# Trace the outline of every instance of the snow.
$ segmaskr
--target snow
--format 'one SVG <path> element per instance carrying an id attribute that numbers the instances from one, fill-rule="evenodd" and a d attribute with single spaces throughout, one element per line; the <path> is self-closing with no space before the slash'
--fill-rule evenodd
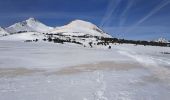
<path id="1" fill-rule="evenodd" d="M 103 46 L 96 48 L 85 48 L 81 46 L 68 44 L 59 44 L 39 42 L 35 43 L 36 42 L 29 43 L 18 41 L 0 41 L 0 100 L 9 100 L 13 99 L 18 100 L 169 100 L 170 96 L 170 55 L 166 54 L 162 54 L 161 52 L 169 52 L 170 48 L 166 47 L 140 46 L 136 46 L 128 44 L 119 44 L 113 45 L 111 50 L 107 49 L 107 47 Z"/>
<path id="2" fill-rule="evenodd" d="M 164 38 L 160 37 L 162 38 L 158 38 L 158 39 L 154 41 L 156 42 L 165 43 L 169 43 L 169 41 Z"/>
<path id="3" fill-rule="evenodd" d="M 47 26 L 42 23 L 34 18 L 30 18 L 25 21 L 20 22 L 15 24 L 8 27 L 4 30 L 2 31 L 7 31 L 12 34 L 2 37 L 0 37 L 0 40 L 13 41 L 31 41 L 37 39 L 40 41 L 41 41 L 44 39 L 48 39 L 48 37 L 51 37 L 53 39 L 58 38 L 64 40 L 76 41 L 77 42 L 87 47 L 89 47 L 89 42 L 93 42 L 93 43 L 97 44 L 98 41 L 97 36 L 98 38 L 105 37 L 109 38 L 113 37 L 109 35 L 102 30 L 98 27 L 92 23 L 86 21 L 80 20 L 75 20 L 66 25 L 59 27 L 54 28 L 52 27 Z M 49 34 L 53 34 L 52 36 Z M 0 33 L 2 33 L 1 31 Z M 80 36 L 82 37 L 79 37 Z M 100 40 L 99 41 L 100 43 Z"/>
<path id="4" fill-rule="evenodd" d="M 41 39 L 41 41 L 44 37 L 45 36 L 41 33 L 35 32 L 25 32 L 23 33 L 10 35 L 2 37 L 0 37 L 0 40 L 15 41 L 21 41 L 30 40 Z"/>
<path id="5" fill-rule="evenodd" d="M 64 35 L 72 35 L 77 36 L 86 35 L 88 34 L 94 36 L 110 37 L 113 37 L 109 35 L 100 29 L 95 25 L 89 22 L 81 20 L 75 20 L 73 21 L 68 24 L 64 26 L 58 27 L 57 27 L 53 30 L 49 32 L 52 33 L 62 33 Z"/>
<path id="6" fill-rule="evenodd" d="M 66 25 L 54 28 L 46 25 L 37 20 L 38 19 L 32 18 L 30 18 L 26 20 L 21 22 L 16 23 L 4 29 L 8 32 L 11 33 L 15 33 L 19 34 L 25 32 L 32 32 L 45 33 L 49 33 L 57 34 L 59 33 L 63 35 L 80 36 L 89 35 L 93 36 L 108 37 L 113 37 L 111 36 L 110 35 L 106 33 L 98 27 L 95 25 L 89 22 L 81 20 L 75 20 Z"/>
<path id="7" fill-rule="evenodd" d="M 6 31 L 6 30 L 1 27 L 0 28 L 0 37 L 3 36 L 10 34 Z"/>
<path id="8" fill-rule="evenodd" d="M 103 37 L 112 37 L 92 23 L 81 20 L 75 20 L 64 26 L 53 28 L 45 25 L 33 18 L 29 18 L 28 20 L 17 23 L 5 29 L 0 28 L 0 49 L 0 100 L 12 100 L 10 99 L 19 100 L 169 100 L 170 96 L 170 54 L 169 56 L 170 48 L 168 47 L 162 47 L 146 46 L 127 44 L 108 44 L 113 48 L 108 50 L 108 46 L 97 45 L 93 45 L 93 48 L 90 48 L 89 43 L 90 42 L 96 43 L 101 41 L 94 37 L 94 36 Z M 65 43 L 63 44 L 41 41 L 49 35 L 45 33 L 51 33 L 55 36 L 51 38 L 70 39 L 75 40 L 78 42 L 83 43 L 84 47 L 81 45 L 70 43 Z M 26 40 L 34 40 L 39 38 L 39 42 L 23 42 Z M 88 35 L 92 36 L 87 38 L 74 37 Z M 159 39 L 159 42 L 165 42 L 165 39 Z M 21 31 L 29 31 L 27 32 L 19 32 Z M 9 34 L 8 32 L 16 34 Z M 61 34 L 59 35 L 54 35 L 55 34 Z"/>
<path id="9" fill-rule="evenodd" d="M 5 29 L 10 33 L 14 33 L 24 31 L 33 32 L 31 31 L 36 32 L 46 32 L 54 28 L 45 25 L 39 21 L 34 18 L 30 18 L 25 21 L 20 22 L 10 26 Z"/>
<path id="10" fill-rule="evenodd" d="M 152 46 L 154 47 L 150 46 L 135 46 L 129 45 L 125 45 L 121 47 L 118 48 L 122 50 L 120 51 L 119 52 L 132 58 L 143 64 L 155 65 L 159 63 L 162 63 L 169 64 L 170 60 L 169 55 L 164 55 L 160 53 L 163 52 L 169 52 L 170 50 L 170 48 L 168 47 L 158 47 Z M 127 46 L 131 46 L 131 48 L 130 48 Z M 163 59 L 162 62 L 160 59 Z M 161 61 L 158 61 L 156 60 L 160 60 Z"/>
<path id="11" fill-rule="evenodd" d="M 108 61 L 114 59 L 116 59 L 111 56 L 116 55 L 114 56 L 118 55 L 113 53 L 114 52 L 106 52 L 108 51 L 103 49 L 98 51 L 98 50 L 94 48 L 95 49 L 86 48 L 82 46 L 76 45 L 60 44 L 48 43 L 44 42 L 32 43 L 27 43 L 18 41 L 7 42 L 3 43 L 3 40 L 0 44 L 1 44 L 2 48 L 1 56 L 5 58 L 11 62 L 13 62 L 13 64 L 7 62 L 3 62 L 0 66 L 17 67 L 22 67 L 31 68 L 29 67 L 35 68 L 39 67 L 40 68 L 44 67 L 44 68 L 48 67 L 49 68 L 56 68 L 56 66 L 61 66 L 59 67 L 66 66 L 73 66 L 79 64 L 93 63 L 94 61 L 98 62 L 107 60 Z M 7 48 L 15 48 L 13 49 L 9 49 L 12 51 L 4 51 L 2 50 Z M 122 60 L 124 59 L 119 59 L 117 57 L 116 60 Z M 32 63 L 32 65 L 27 65 L 28 63 Z M 50 58 L 46 59 L 46 58 L 50 56 Z M 0 59 L 2 61 L 5 59 Z M 101 52 L 105 52 L 106 53 L 101 53 Z M 109 56 L 106 58 L 104 57 Z M 18 56 L 21 55 L 23 56 Z"/>

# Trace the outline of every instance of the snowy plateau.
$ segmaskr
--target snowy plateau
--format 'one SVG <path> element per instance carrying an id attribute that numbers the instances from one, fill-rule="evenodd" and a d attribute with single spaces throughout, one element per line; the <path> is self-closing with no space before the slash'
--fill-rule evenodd
<path id="1" fill-rule="evenodd" d="M 33 18 L 29 18 L 28 20 L 21 22 L 15 24 L 6 28 L 0 28 L 0 100 L 170 100 L 170 47 L 149 46 L 120 43 L 109 43 L 101 45 L 98 43 L 103 43 L 102 38 L 113 38 L 111 36 L 92 23 L 80 20 L 75 20 L 66 25 L 59 27 L 50 27 Z M 58 43 L 47 42 L 53 40 Z M 165 41 L 163 38 L 159 42 Z M 108 49 L 110 45 L 111 49 Z"/>

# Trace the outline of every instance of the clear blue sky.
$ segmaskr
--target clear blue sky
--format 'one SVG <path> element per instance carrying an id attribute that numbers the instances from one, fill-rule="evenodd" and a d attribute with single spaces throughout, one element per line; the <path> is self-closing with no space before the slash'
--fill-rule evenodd
<path id="1" fill-rule="evenodd" d="M 114 36 L 129 39 L 144 39 L 146 40 L 151 39 L 155 39 L 159 37 L 163 37 L 170 40 L 170 0 L 0 0 L 0 26 L 6 27 L 16 22 L 24 20 L 30 17 L 34 17 L 46 24 L 50 26 L 58 26 L 63 25 L 71 21 L 71 20 L 80 19 L 84 20 L 89 21 L 97 25 L 110 34 Z"/>

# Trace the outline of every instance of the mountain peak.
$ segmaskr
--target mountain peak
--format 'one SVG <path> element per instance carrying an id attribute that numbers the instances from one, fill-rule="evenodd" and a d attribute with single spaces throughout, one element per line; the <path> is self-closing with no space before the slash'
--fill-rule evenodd
<path id="1" fill-rule="evenodd" d="M 76 36 L 85 35 L 97 36 L 108 37 L 112 37 L 106 33 L 94 24 L 90 22 L 82 20 L 77 19 L 72 21 L 68 24 L 60 27 L 57 27 L 53 30 L 49 32 L 54 33 L 63 33 L 65 35 L 72 35 Z"/>
<path id="2" fill-rule="evenodd" d="M 36 19 L 32 17 L 31 17 L 26 20 L 28 21 L 36 21 L 38 19 Z"/>
<path id="3" fill-rule="evenodd" d="M 17 23 L 12 25 L 5 29 L 7 30 L 7 31 L 11 33 L 24 32 L 46 32 L 54 28 L 52 27 L 47 26 L 36 19 L 32 17 L 28 18 L 27 20 L 20 22 Z"/>
<path id="4" fill-rule="evenodd" d="M 29 18 L 25 21 L 22 22 L 28 22 L 26 23 L 33 22 L 37 22 L 42 23 L 40 22 L 36 19 L 32 17 Z"/>
<path id="5" fill-rule="evenodd" d="M 94 27 L 95 25 L 90 22 L 78 19 L 72 21 L 67 25 L 74 26 L 78 26 L 81 27 L 79 26 L 84 27 Z"/>
<path id="6" fill-rule="evenodd" d="M 90 22 L 78 19 L 71 21 L 71 23 L 90 23 Z"/>

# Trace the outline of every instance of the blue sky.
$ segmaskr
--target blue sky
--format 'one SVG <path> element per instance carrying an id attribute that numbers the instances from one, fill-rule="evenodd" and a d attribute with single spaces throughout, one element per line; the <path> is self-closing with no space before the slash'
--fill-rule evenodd
<path id="1" fill-rule="evenodd" d="M 124 38 L 129 39 L 141 39 L 148 40 L 155 39 L 159 37 L 163 37 L 169 39 L 170 39 L 170 0 L 0 0 L 0 26 L 6 27 L 16 22 L 24 20 L 30 17 L 34 17 L 46 24 L 50 26 L 58 26 L 66 24 L 71 21 L 76 19 L 80 19 L 84 20 L 89 21 L 97 25 L 110 34 L 116 37 Z"/>

